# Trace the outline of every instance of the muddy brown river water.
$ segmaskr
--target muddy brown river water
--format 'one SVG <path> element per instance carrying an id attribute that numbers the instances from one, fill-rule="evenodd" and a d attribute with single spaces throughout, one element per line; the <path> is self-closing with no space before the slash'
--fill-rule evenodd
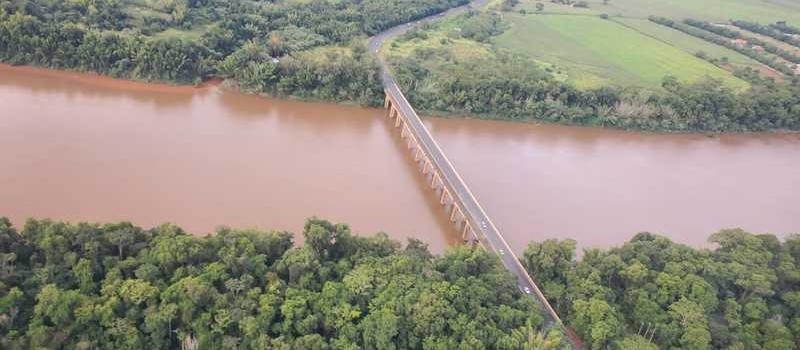
<path id="1" fill-rule="evenodd" d="M 244 95 L 213 86 L 198 88 L 140 84 L 74 73 L 0 66 L 0 213 L 21 226 L 27 216 L 74 221 L 128 221 L 147 227 L 168 221 L 200 234 L 222 225 L 300 231 L 305 218 L 314 215 L 350 224 L 357 233 L 386 232 L 395 239 L 420 238 L 436 252 L 459 240 L 433 194 L 429 191 L 382 110 L 329 104 L 297 102 Z M 521 251 L 529 240 L 573 237 L 582 247 L 618 245 L 642 230 L 661 233 L 681 242 L 701 246 L 709 234 L 727 226 L 782 236 L 800 232 L 800 134 L 756 134 L 720 136 L 648 134 L 589 128 L 458 119 L 426 118 L 433 134 L 513 248 Z"/>

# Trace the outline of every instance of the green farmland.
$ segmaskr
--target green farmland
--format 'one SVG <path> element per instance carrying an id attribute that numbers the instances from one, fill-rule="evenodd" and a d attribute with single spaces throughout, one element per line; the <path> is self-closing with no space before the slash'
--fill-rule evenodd
<path id="1" fill-rule="evenodd" d="M 500 11 L 502 2 L 498 0 L 483 8 L 480 12 L 499 14 L 503 29 L 481 43 L 482 51 L 498 50 L 511 52 L 529 58 L 533 63 L 531 69 L 545 69 L 554 78 L 581 89 L 590 89 L 611 85 L 659 88 L 665 76 L 673 76 L 685 83 L 702 81 L 709 77 L 723 81 L 724 85 L 737 91 L 745 90 L 751 85 L 732 73 L 750 67 L 763 76 L 784 81 L 781 74 L 749 57 L 730 49 L 648 21 L 650 15 L 662 16 L 678 20 L 694 18 L 717 22 L 739 19 L 769 23 L 784 20 L 791 24 L 800 24 L 800 2 L 785 0 L 587 0 L 587 8 L 534 0 L 521 0 L 509 11 Z M 447 20 L 428 29 L 427 33 L 437 38 L 459 38 L 459 20 Z M 394 48 L 395 57 L 408 57 L 413 49 L 441 45 L 428 39 Z M 434 69 L 456 69 L 448 65 L 437 65 Z"/>
<path id="2" fill-rule="evenodd" d="M 692 50 L 699 51 L 704 48 L 712 52 L 713 45 L 702 43 L 678 32 L 672 35 L 684 35 L 687 43 L 683 48 L 642 33 L 620 23 L 592 16 L 564 15 L 506 14 L 505 18 L 511 27 L 495 39 L 495 44 L 502 48 L 529 56 L 535 59 L 556 64 L 568 72 L 568 81 L 580 88 L 590 88 L 610 84 L 658 87 L 665 76 L 671 75 L 685 82 L 694 82 L 709 77 L 720 79 L 729 86 L 738 89 L 746 88 L 748 84 L 724 70 L 694 56 Z M 744 63 L 746 59 L 731 52 L 723 54 Z M 724 55 L 716 50 L 713 54 Z"/>
<path id="3" fill-rule="evenodd" d="M 793 0 L 612 0 L 608 3 L 615 11 L 630 16 L 646 17 L 653 14 L 667 17 L 684 18 L 700 18 L 710 21 L 726 21 L 732 18 L 749 20 L 761 22 L 774 22 L 778 20 L 784 20 L 793 24 L 800 24 L 800 2 Z M 599 10 L 602 6 L 602 0 L 591 0 Z"/>
<path id="4" fill-rule="evenodd" d="M 723 39 L 651 22 L 648 16 L 668 16 L 677 22 L 687 18 L 710 18 L 702 11 L 695 15 L 685 2 L 664 0 L 658 4 L 670 7 L 672 12 L 635 12 L 632 7 L 624 14 L 598 10 L 622 6 L 626 0 L 593 0 L 586 4 L 571 0 L 572 5 L 526 0 L 513 4 L 505 0 L 495 0 L 480 9 L 412 30 L 382 47 L 380 54 L 385 58 L 394 77 L 416 108 L 426 113 L 445 115 L 467 115 L 481 118 L 552 122 L 662 131 L 743 131 L 764 130 L 776 124 L 785 129 L 795 129 L 792 108 L 800 80 L 787 66 L 780 66 L 755 48 L 737 46 Z M 749 11 L 750 0 L 740 0 L 735 7 L 719 7 L 717 17 L 726 11 L 733 18 L 754 18 L 731 10 Z M 763 11 L 771 18 L 761 23 L 773 23 L 782 19 L 773 8 L 782 4 L 765 0 Z M 790 12 L 795 5 L 787 3 L 784 8 Z M 763 106 L 778 106 L 776 111 Z"/>
<path id="5" fill-rule="evenodd" d="M 601 0 L 585 0 L 590 8 L 575 8 L 563 5 L 554 4 L 543 0 L 544 12 L 551 13 L 586 14 L 599 14 L 604 13 L 614 16 L 620 16 L 638 18 L 646 18 L 651 15 L 655 15 L 672 18 L 694 18 L 717 22 L 724 22 L 730 19 L 742 19 L 756 22 L 769 23 L 782 20 L 796 26 L 800 26 L 800 2 L 793 0 L 609 0 L 607 5 Z M 536 0 L 523 0 L 518 7 L 523 8 L 527 11 L 535 11 Z"/>
<path id="6" fill-rule="evenodd" d="M 713 44 L 703 40 L 652 22 L 646 19 L 630 18 L 615 18 L 614 21 L 619 23 L 641 33 L 678 48 L 688 53 L 694 54 L 701 51 L 706 53 L 708 56 L 718 58 L 727 57 L 729 62 L 734 65 L 749 66 L 759 65 L 758 62 L 737 52 L 718 45 Z"/>

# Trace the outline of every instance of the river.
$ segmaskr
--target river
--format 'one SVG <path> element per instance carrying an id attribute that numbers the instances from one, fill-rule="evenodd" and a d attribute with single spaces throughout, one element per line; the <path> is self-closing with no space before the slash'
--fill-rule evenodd
<path id="1" fill-rule="evenodd" d="M 176 87 L 129 82 L 88 75 L 31 68 L 0 66 L 0 213 L 21 226 L 27 216 L 74 221 L 128 221 L 147 227 L 171 221 L 194 233 L 206 233 L 221 225 L 300 231 L 305 218 L 314 215 L 349 224 L 360 235 L 383 231 L 399 241 L 413 236 L 426 242 L 437 252 L 459 240 L 404 148 L 403 143 L 382 110 L 330 104 L 281 100 L 245 95 L 214 86 Z M 754 134 L 721 136 L 648 134 L 603 129 L 459 119 L 425 118 L 431 131 L 512 247 L 520 252 L 529 240 L 572 237 L 583 247 L 619 245 L 641 230 L 662 233 L 680 242 L 702 247 L 708 235 L 726 226 L 783 236 L 800 230 L 800 134 Z"/>

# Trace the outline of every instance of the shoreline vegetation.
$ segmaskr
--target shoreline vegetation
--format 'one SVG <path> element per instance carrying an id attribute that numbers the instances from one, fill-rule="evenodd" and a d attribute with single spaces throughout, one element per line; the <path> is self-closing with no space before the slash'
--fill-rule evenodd
<path id="1" fill-rule="evenodd" d="M 79 4 L 59 5 L 37 0 L 16 1 L 0 0 L 0 61 L 12 64 L 26 64 L 54 69 L 71 69 L 125 79 L 174 83 L 199 83 L 212 76 L 221 77 L 244 92 L 282 98 L 379 106 L 382 99 L 378 65 L 363 45 L 366 37 L 381 30 L 465 3 L 461 0 L 420 0 L 402 7 L 407 10 L 389 19 L 383 11 L 371 8 L 382 0 L 359 5 L 347 2 L 302 7 L 296 4 L 266 5 L 233 3 L 225 7 L 210 7 L 207 1 L 189 2 L 175 1 L 143 8 L 128 0 L 115 0 L 84 8 Z M 468 115 L 475 118 L 607 127 L 641 131 L 707 133 L 800 130 L 800 88 L 795 80 L 785 85 L 762 77 L 750 69 L 737 70 L 734 74 L 752 87 L 736 92 L 715 78 L 688 83 L 666 76 L 658 89 L 611 85 L 590 89 L 578 89 L 554 77 L 553 68 L 525 56 L 493 47 L 493 39 L 509 28 L 502 15 L 491 9 L 464 15 L 409 32 L 384 47 L 411 42 L 417 43 L 436 31 L 445 34 L 436 47 L 414 47 L 403 55 L 389 54 L 390 69 L 420 112 L 447 116 Z M 455 58 L 468 52 L 458 50 L 463 43 L 469 46 L 482 45 L 485 52 L 469 61 Z M 314 10 L 330 9 L 330 24 L 312 16 Z M 466 30 L 455 36 L 445 30 L 455 23 Z M 303 11 L 299 21 L 284 21 L 295 11 Z M 369 7 L 362 16 L 351 16 L 358 6 Z"/>
<path id="2" fill-rule="evenodd" d="M 211 235 L 194 236 L 169 223 L 145 230 L 129 223 L 91 224 L 29 219 L 19 232 L 5 217 L 0 220 L 0 346 L 9 349 L 36 347 L 59 348 L 200 348 L 335 349 L 389 348 L 428 349 L 479 348 L 516 349 L 565 349 L 564 335 L 555 329 L 545 329 L 536 303 L 522 293 L 494 255 L 478 248 L 452 247 L 439 256 L 431 254 L 424 243 L 413 238 L 404 246 L 382 233 L 367 237 L 353 235 L 348 226 L 311 217 L 303 228 L 304 244 L 295 245 L 292 233 L 221 228 Z M 771 235 L 755 235 L 736 229 L 726 229 L 708 238 L 714 247 L 696 249 L 650 233 L 640 233 L 621 246 L 601 249 L 588 247 L 577 261 L 574 240 L 530 242 L 520 259 L 567 324 L 581 337 L 587 349 L 786 349 L 800 345 L 800 235 L 789 235 L 782 241 Z"/>
<path id="3" fill-rule="evenodd" d="M 0 62 L 0 67 L 8 69 L 24 69 L 26 73 L 52 76 L 58 79 L 73 79 L 88 84 L 98 84 L 120 89 L 147 90 L 171 93 L 193 93 L 214 87 L 218 87 L 238 93 L 266 98 L 300 102 L 335 104 L 345 106 L 351 106 L 370 107 L 361 105 L 354 101 L 341 101 L 337 102 L 323 99 L 314 99 L 295 96 L 275 96 L 264 92 L 258 93 L 243 91 L 238 85 L 236 81 L 216 76 L 210 77 L 201 83 L 194 85 L 155 81 L 146 81 L 117 78 L 90 71 L 82 71 L 66 69 L 58 69 L 29 65 L 15 66 Z"/>
<path id="4" fill-rule="evenodd" d="M 365 105 L 377 106 L 381 103 L 378 70 L 362 41 L 367 37 L 395 25 L 412 21 L 463 4 L 465 0 L 414 0 L 401 3 L 383 0 L 328 2 L 261 2 L 194 0 L 139 1 L 129 0 L 113 0 L 98 2 L 56 2 L 40 0 L 0 0 L 0 61 L 14 65 L 24 64 L 57 69 L 70 69 L 138 81 L 153 81 L 182 84 L 197 84 L 212 76 L 234 79 L 244 92 L 339 102 L 350 101 Z"/>
<path id="5" fill-rule="evenodd" d="M 219 86 L 224 89 L 229 89 L 234 92 L 271 99 L 280 99 L 292 101 L 325 104 L 333 103 L 344 106 L 379 108 L 378 106 L 364 106 L 352 101 L 341 101 L 337 102 L 321 99 L 312 99 L 295 96 L 275 96 L 264 93 L 248 93 L 240 89 L 235 81 L 223 79 L 218 77 L 213 77 L 199 85 L 171 84 L 167 82 L 148 82 L 117 78 L 93 72 L 87 72 L 62 69 L 55 69 L 28 65 L 20 66 L 13 66 L 0 62 L 0 66 L 5 66 L 14 69 L 26 69 L 39 70 L 36 74 L 43 72 L 84 75 L 90 79 L 98 78 L 103 79 L 110 79 L 112 83 L 119 83 L 142 84 L 132 89 L 167 89 L 166 92 L 177 93 L 192 93 L 213 86 Z M 482 115 L 443 111 L 424 111 L 425 115 L 436 118 L 449 119 L 468 119 L 516 123 L 524 123 L 534 125 L 559 125 L 568 127 L 589 128 L 594 128 L 598 126 L 579 124 L 573 124 L 535 119 L 512 121 L 499 115 Z M 692 131 L 649 130 L 613 128 L 613 130 L 650 134 L 703 134 L 709 137 L 715 137 L 725 133 Z M 800 130 L 784 129 L 771 129 L 762 131 L 744 131 L 729 134 L 759 134 L 763 133 L 774 134 L 799 134 Z M 132 85 L 125 85 L 126 90 Z"/>

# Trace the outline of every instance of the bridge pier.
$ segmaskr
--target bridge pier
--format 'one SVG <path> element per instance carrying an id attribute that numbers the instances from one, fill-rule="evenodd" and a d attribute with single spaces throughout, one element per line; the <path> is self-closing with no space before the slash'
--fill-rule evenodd
<path id="1" fill-rule="evenodd" d="M 460 221 L 463 216 L 463 212 L 461 210 L 458 206 L 459 205 L 453 205 L 453 207 L 450 214 L 450 221 L 455 223 Z"/>
<path id="2" fill-rule="evenodd" d="M 443 188 L 442 193 L 440 199 L 440 204 L 443 205 L 448 206 L 451 199 L 452 198 L 448 190 Z"/>
<path id="3" fill-rule="evenodd" d="M 472 229 L 470 224 L 469 223 L 465 223 L 462 233 L 462 238 L 464 241 L 468 241 L 468 237 L 474 236 L 474 232 Z"/>
<path id="4" fill-rule="evenodd" d="M 439 174 L 435 171 L 434 170 L 431 182 L 431 186 L 434 190 L 438 188 L 441 181 L 440 177 L 439 179 Z"/>

